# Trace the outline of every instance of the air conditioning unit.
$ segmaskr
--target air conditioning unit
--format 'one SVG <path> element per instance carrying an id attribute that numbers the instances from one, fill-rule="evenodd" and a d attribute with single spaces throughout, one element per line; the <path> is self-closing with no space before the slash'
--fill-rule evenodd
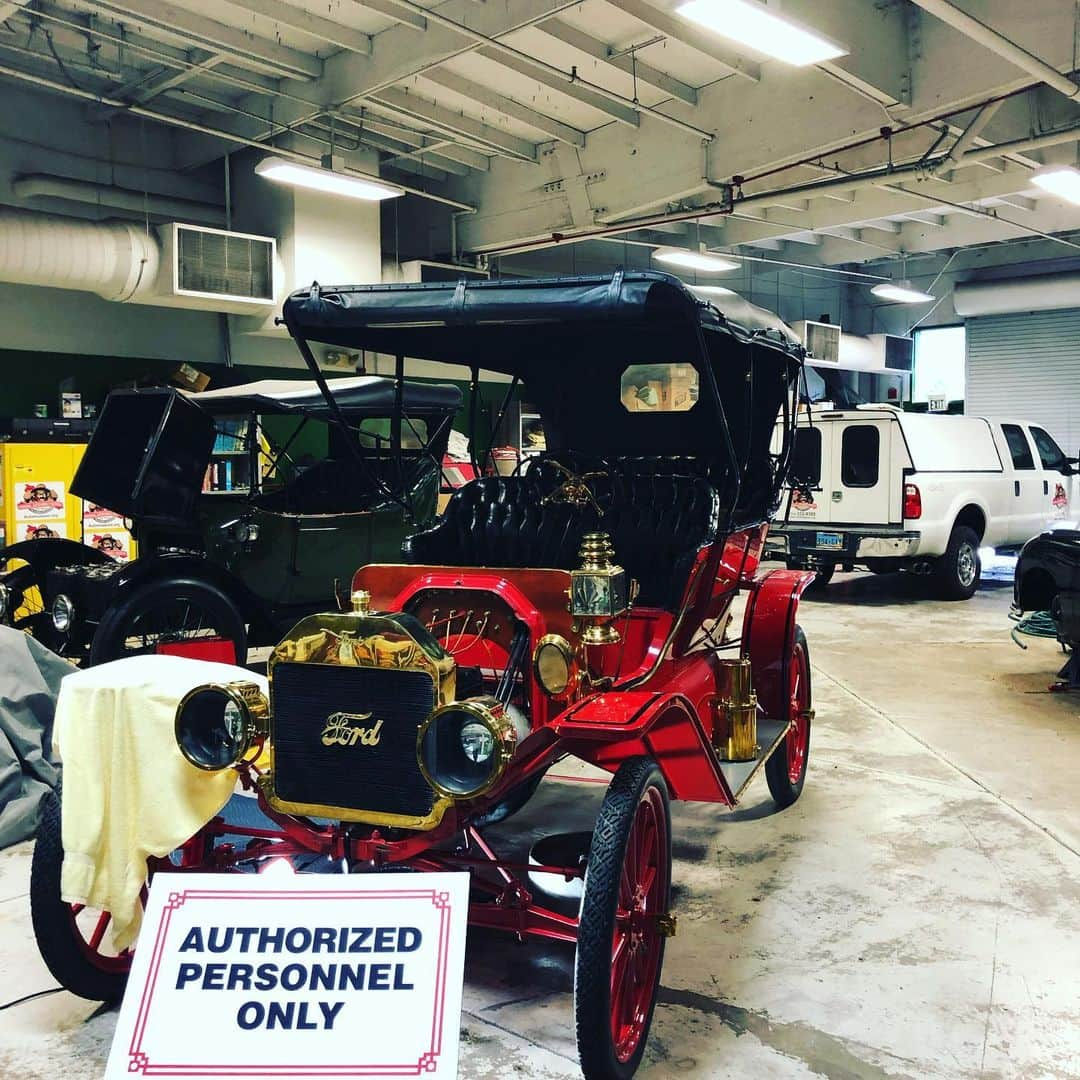
<path id="1" fill-rule="evenodd" d="M 801 338 L 807 350 L 808 358 L 816 362 L 838 363 L 842 330 L 841 325 L 817 322 L 807 320 L 794 323 L 793 328 Z"/>
<path id="2" fill-rule="evenodd" d="M 871 341 L 876 342 L 880 337 L 884 368 L 904 372 L 913 372 L 913 364 L 914 340 L 909 337 L 902 337 L 895 335 L 885 334 L 881 335 L 870 335 Z"/>
<path id="3" fill-rule="evenodd" d="M 139 299 L 144 303 L 245 315 L 262 315 L 274 308 L 277 279 L 276 240 L 272 238 L 176 222 L 158 227 L 161 246 L 161 257 L 154 295 Z"/>

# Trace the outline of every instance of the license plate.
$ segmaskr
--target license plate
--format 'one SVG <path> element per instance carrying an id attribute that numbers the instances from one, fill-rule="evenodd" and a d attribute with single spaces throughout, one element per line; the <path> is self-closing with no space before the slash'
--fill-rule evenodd
<path id="1" fill-rule="evenodd" d="M 843 549 L 843 538 L 841 534 L 824 532 L 816 532 L 816 547 L 827 549 Z"/>

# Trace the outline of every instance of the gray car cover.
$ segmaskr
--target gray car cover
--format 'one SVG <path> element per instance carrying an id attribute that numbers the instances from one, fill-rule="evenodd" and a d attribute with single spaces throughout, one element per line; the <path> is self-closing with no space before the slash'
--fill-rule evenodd
<path id="1" fill-rule="evenodd" d="M 52 750 L 53 719 L 61 680 L 76 668 L 21 631 L 0 625 L 0 849 L 30 836 L 36 829 L 40 803 L 46 791 L 57 783 L 60 769 Z"/>

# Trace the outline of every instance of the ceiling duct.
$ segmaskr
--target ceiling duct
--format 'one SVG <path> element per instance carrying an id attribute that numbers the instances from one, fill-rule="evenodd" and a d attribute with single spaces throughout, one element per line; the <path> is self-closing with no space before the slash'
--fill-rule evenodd
<path id="1" fill-rule="evenodd" d="M 151 228 L 124 221 L 95 222 L 26 210 L 0 207 L 0 281 L 90 292 L 112 301 L 257 315 L 273 310 L 280 277 L 275 239 L 173 222 Z"/>
<path id="2" fill-rule="evenodd" d="M 1017 313 L 1030 311 L 1080 308 L 1080 273 L 1039 275 L 1016 279 L 960 283 L 955 286 L 953 293 L 953 304 L 957 314 L 964 317 Z"/>

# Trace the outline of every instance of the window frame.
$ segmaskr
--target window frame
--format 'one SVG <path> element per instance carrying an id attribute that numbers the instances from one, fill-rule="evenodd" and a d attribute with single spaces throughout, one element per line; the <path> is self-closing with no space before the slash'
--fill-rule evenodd
<path id="1" fill-rule="evenodd" d="M 845 426 L 841 435 L 840 476 L 842 487 L 856 489 L 869 489 L 877 486 L 880 481 L 881 473 L 881 433 L 877 425 L 870 423 L 864 424 L 849 424 Z M 848 445 L 849 434 L 855 432 L 871 432 L 874 443 L 873 468 L 873 479 L 867 483 L 853 479 L 849 480 Z"/>
<path id="2" fill-rule="evenodd" d="M 1001 423 L 1002 433 L 1008 447 L 1014 471 L 1038 471 L 1035 464 L 1035 460 L 1032 450 L 1032 444 L 1024 430 L 1023 425 L 1011 423 Z M 1020 464 L 1017 460 L 1017 455 L 1009 436 L 1010 430 L 1015 431 L 1024 444 L 1027 464 Z"/>
<path id="3" fill-rule="evenodd" d="M 1054 438 L 1044 429 L 1035 425 L 1029 425 L 1029 432 L 1031 440 L 1035 447 L 1040 462 L 1044 471 L 1055 471 L 1066 475 L 1067 458 L 1064 452 Z M 1055 462 L 1048 464 L 1037 436 L 1037 432 L 1048 440 L 1050 445 L 1056 450 L 1058 456 Z"/>

